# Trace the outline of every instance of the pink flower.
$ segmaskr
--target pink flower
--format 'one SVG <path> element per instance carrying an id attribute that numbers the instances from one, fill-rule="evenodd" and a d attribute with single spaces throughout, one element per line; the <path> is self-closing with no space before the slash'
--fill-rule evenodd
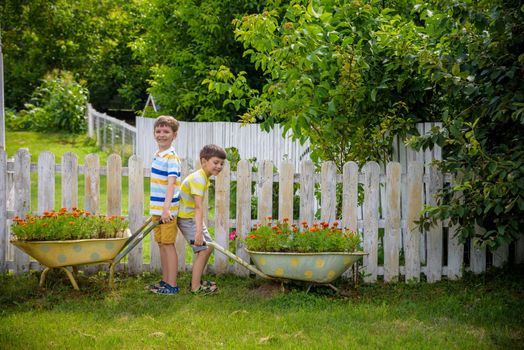
<path id="1" fill-rule="evenodd" d="M 229 239 L 233 241 L 234 240 L 235 240 L 237 236 L 236 231 L 232 231 L 229 235 Z"/>

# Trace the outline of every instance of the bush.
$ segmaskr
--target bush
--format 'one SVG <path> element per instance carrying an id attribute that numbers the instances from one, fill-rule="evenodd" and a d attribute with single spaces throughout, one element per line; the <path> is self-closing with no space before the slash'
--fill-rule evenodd
<path id="1" fill-rule="evenodd" d="M 28 129 L 39 131 L 65 131 L 73 133 L 80 133 L 86 130 L 87 124 L 85 118 L 88 91 L 82 84 L 75 81 L 71 72 L 55 70 L 43 79 L 42 83 L 34 92 L 30 103 L 25 104 L 26 109 L 21 111 L 19 119 L 27 122 L 21 123 L 26 125 Z"/>

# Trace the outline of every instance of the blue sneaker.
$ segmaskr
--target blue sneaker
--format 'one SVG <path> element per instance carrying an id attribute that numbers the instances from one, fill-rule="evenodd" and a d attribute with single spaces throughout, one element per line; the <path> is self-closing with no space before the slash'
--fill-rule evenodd
<path id="1" fill-rule="evenodd" d="M 146 288 L 146 289 L 151 291 L 164 287 L 167 283 L 162 280 L 161 280 L 157 283 L 159 284 L 152 284 L 147 287 Z"/>
<path id="2" fill-rule="evenodd" d="M 179 291 L 179 287 L 174 287 L 169 285 L 166 282 L 164 286 L 157 289 L 152 290 L 152 292 L 156 294 L 169 295 L 174 295 L 178 293 Z"/>

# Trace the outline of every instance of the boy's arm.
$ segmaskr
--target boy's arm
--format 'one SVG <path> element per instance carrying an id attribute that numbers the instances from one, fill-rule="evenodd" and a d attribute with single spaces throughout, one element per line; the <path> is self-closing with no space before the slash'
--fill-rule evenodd
<path id="1" fill-rule="evenodd" d="M 196 226 L 195 241 L 195 245 L 200 247 L 203 243 L 203 221 L 204 217 L 203 208 L 203 197 L 197 195 L 193 195 L 193 196 L 195 203 L 195 220 Z"/>
<path id="2" fill-rule="evenodd" d="M 170 210 L 171 205 L 172 207 L 172 201 L 175 189 L 175 186 L 177 178 L 176 176 L 169 176 L 168 179 L 166 194 L 161 217 L 161 221 L 164 223 L 170 222 L 172 220 L 172 216 Z"/>

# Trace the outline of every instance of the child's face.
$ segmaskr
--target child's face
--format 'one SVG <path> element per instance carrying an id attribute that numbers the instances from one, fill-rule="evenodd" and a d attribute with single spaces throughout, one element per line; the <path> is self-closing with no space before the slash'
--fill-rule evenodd
<path id="1" fill-rule="evenodd" d="M 202 170 L 203 169 L 207 176 L 211 176 L 212 175 L 216 176 L 220 173 L 223 168 L 225 160 L 217 157 L 212 157 L 208 160 L 204 159 L 201 159 Z"/>
<path id="2" fill-rule="evenodd" d="M 161 151 L 168 149 L 171 145 L 176 136 L 176 132 L 175 132 L 168 126 L 157 126 L 154 131 L 154 136 L 157 143 L 158 147 Z"/>

